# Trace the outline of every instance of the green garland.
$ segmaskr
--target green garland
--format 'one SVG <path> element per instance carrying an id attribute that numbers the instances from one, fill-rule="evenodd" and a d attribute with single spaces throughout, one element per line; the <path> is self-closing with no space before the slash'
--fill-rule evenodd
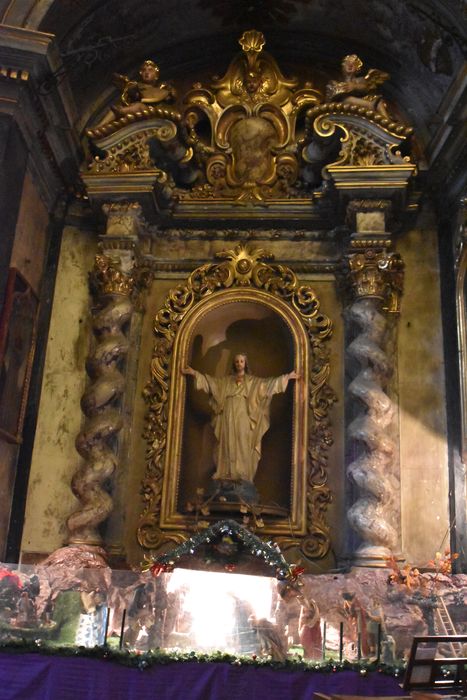
<path id="1" fill-rule="evenodd" d="M 69 646 L 57 646 L 43 643 L 39 640 L 31 641 L 20 640 L 0 643 L 0 652 L 16 654 L 23 653 L 35 653 L 51 656 L 77 657 L 98 659 L 112 661 L 124 666 L 144 670 L 160 665 L 191 662 L 202 663 L 224 663 L 239 667 L 244 666 L 260 668 L 271 668 L 277 670 L 300 671 L 319 673 L 336 673 L 340 671 L 357 671 L 364 677 L 369 673 L 376 672 L 399 678 L 403 676 L 406 668 L 404 664 L 392 666 L 374 662 L 353 662 L 345 661 L 339 662 L 330 660 L 321 662 L 310 662 L 297 658 L 293 658 L 282 661 L 274 661 L 268 658 L 254 656 L 241 656 L 220 652 L 209 654 L 194 652 L 169 652 L 158 650 L 146 653 L 136 653 L 123 650 L 116 650 L 106 646 L 97 646 L 92 648 Z"/>
<path id="2" fill-rule="evenodd" d="M 172 570 L 183 556 L 193 555 L 201 545 L 211 544 L 224 537 L 231 537 L 235 542 L 240 543 L 252 555 L 260 558 L 273 569 L 276 577 L 280 580 L 295 580 L 305 570 L 301 567 L 290 565 L 286 560 L 277 545 L 271 542 L 265 542 L 242 525 L 232 520 L 222 520 L 194 535 L 168 553 L 150 557 L 143 562 L 142 567 L 143 571 L 149 570 L 155 575 Z"/>

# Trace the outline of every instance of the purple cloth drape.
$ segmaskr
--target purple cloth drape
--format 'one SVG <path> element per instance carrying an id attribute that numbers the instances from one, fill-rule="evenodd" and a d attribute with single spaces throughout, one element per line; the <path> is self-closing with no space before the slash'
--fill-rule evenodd
<path id="1" fill-rule="evenodd" d="M 377 673 L 362 675 L 354 671 L 342 671 L 334 673 L 319 673 L 296 671 L 280 671 L 267 668 L 238 667 L 225 663 L 172 663 L 164 666 L 160 665 L 144 670 L 124 667 L 113 662 L 77 657 L 65 657 L 23 653 L 18 654 L 0 653 L 0 700 L 107 700 L 206 700 L 311 700 L 314 692 L 352 694 L 368 696 L 400 696 L 404 694 L 395 678 Z"/>

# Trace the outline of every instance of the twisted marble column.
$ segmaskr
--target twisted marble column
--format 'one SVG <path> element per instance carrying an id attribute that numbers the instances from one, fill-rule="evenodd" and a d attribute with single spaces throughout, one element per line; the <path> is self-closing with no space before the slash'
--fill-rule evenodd
<path id="1" fill-rule="evenodd" d="M 392 362 L 385 349 L 388 329 L 387 312 L 397 310 L 397 303 L 402 287 L 402 261 L 396 254 L 368 249 L 364 252 L 350 255 L 346 257 L 347 273 L 353 300 L 347 311 L 347 317 L 355 336 L 346 350 L 348 359 L 357 360 L 358 368 L 348 388 L 350 394 L 354 401 L 355 417 L 348 426 L 347 435 L 359 455 L 347 467 L 347 474 L 357 487 L 357 497 L 348 510 L 348 521 L 361 540 L 361 544 L 353 554 L 353 563 L 358 565 L 383 566 L 386 559 L 398 546 L 397 501 L 399 494 L 399 481 L 396 471 L 396 445 L 389 435 L 395 407 L 386 390 L 393 370 Z"/>
<path id="2" fill-rule="evenodd" d="M 361 329 L 346 351 L 360 363 L 361 368 L 349 386 L 350 395 L 359 400 L 362 410 L 348 427 L 348 436 L 362 448 L 361 454 L 347 467 L 347 474 L 358 487 L 359 493 L 357 500 L 348 510 L 348 520 L 363 542 L 356 554 L 359 559 L 370 559 L 387 557 L 397 544 L 397 532 L 391 523 L 393 496 L 393 465 L 395 446 L 388 433 L 394 414 L 394 408 L 391 400 L 384 390 L 392 368 L 388 357 L 383 348 L 387 320 L 379 310 L 380 303 L 374 298 L 363 298 L 354 302 L 349 310 L 349 319 Z"/>
<path id="3" fill-rule="evenodd" d="M 118 436 L 123 427 L 122 406 L 122 397 L 125 390 L 125 368 L 129 345 L 128 334 L 135 301 L 139 292 L 148 282 L 147 270 L 138 261 L 137 242 L 143 223 L 140 204 L 133 202 L 118 202 L 102 206 L 107 219 L 106 232 L 99 245 L 100 254 L 96 255 L 94 267 L 90 275 L 90 287 L 93 299 L 92 313 L 92 327 L 95 343 L 85 365 L 90 381 L 81 401 L 81 407 L 86 418 L 82 429 L 76 438 L 76 449 L 84 460 L 72 478 L 72 489 L 79 502 L 79 508 L 66 520 L 69 533 L 68 544 L 89 547 L 103 543 L 98 527 L 106 521 L 113 508 L 113 500 L 108 488 L 118 464 L 119 443 Z"/>
<path id="4" fill-rule="evenodd" d="M 111 478 L 117 466 L 115 440 L 123 425 L 119 404 L 126 383 L 121 370 L 128 352 L 129 346 L 124 330 L 131 318 L 133 307 L 131 296 L 134 280 L 117 268 L 110 258 L 98 254 L 93 273 L 95 297 L 99 309 L 93 313 L 92 327 L 96 342 L 93 350 L 87 360 L 86 368 L 91 380 L 80 404 L 87 419 L 76 440 L 76 447 L 84 461 L 72 479 L 72 489 L 81 506 L 68 518 L 69 544 L 98 544 L 102 542 L 98 529 L 99 524 L 106 520 L 112 510 L 113 504 L 112 499 L 104 486 Z"/>

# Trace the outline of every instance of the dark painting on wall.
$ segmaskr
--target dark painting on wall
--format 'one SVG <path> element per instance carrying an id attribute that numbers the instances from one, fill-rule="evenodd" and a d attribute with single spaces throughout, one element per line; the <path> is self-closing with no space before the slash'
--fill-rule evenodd
<path id="1" fill-rule="evenodd" d="M 21 437 L 35 347 L 38 300 L 29 283 L 16 268 L 11 268 L 9 272 L 4 305 L 0 320 L 0 438 L 15 443 L 21 442 Z"/>

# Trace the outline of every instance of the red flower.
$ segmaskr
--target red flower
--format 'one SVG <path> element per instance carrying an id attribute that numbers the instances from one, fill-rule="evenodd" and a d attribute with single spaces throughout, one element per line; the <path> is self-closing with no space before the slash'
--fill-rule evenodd
<path id="1" fill-rule="evenodd" d="M 155 576 L 157 576 L 162 573 L 163 569 L 163 565 L 157 563 L 153 565 L 150 568 L 151 573 Z"/>
<path id="2" fill-rule="evenodd" d="M 304 573 L 305 570 L 304 567 L 298 566 L 294 566 L 290 568 L 290 578 L 295 581 L 300 575 Z"/>
<path id="3" fill-rule="evenodd" d="M 169 572 L 173 571 L 173 565 L 164 563 L 156 562 L 150 568 L 151 573 L 155 576 L 157 576 L 163 573 Z"/>
<path id="4" fill-rule="evenodd" d="M 0 580 L 7 578 L 11 580 L 7 583 L 9 583 L 16 586 L 18 588 L 22 588 L 22 584 L 21 581 L 18 576 L 7 569 L 1 568 L 0 571 Z"/>

